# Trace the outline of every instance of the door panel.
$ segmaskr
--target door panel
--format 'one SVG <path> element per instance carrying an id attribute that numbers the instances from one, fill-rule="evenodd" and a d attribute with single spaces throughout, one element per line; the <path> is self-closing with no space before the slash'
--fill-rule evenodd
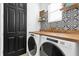
<path id="1" fill-rule="evenodd" d="M 8 32 L 15 32 L 15 9 L 11 8 L 6 8 L 8 9 L 7 12 L 8 12 L 7 14 L 8 18 L 7 21 L 8 27 L 7 25 L 8 29 L 7 27 Z"/>
<path id="2" fill-rule="evenodd" d="M 4 6 L 4 55 L 7 56 L 11 56 L 9 55 L 13 56 L 20 55 L 24 53 L 26 53 L 26 30 L 24 30 L 24 27 L 26 29 L 26 16 L 25 18 L 26 14 L 26 7 L 23 9 L 18 6 L 20 4 L 18 3 L 14 4 L 16 3 L 5 3 Z M 25 6 L 27 5 L 22 3 L 24 8 L 24 6 Z"/>
<path id="3" fill-rule="evenodd" d="M 8 47 L 9 50 L 8 51 L 9 53 L 15 51 L 15 40 L 14 42 L 15 38 L 16 37 L 9 37 L 9 41 L 7 42 L 9 42 Z"/>
<path id="4" fill-rule="evenodd" d="M 23 49 L 23 43 L 24 39 L 23 41 L 23 36 L 19 36 L 19 49 Z"/>
<path id="5" fill-rule="evenodd" d="M 21 3 L 19 4 L 18 5 L 19 8 L 24 8 L 24 4 Z"/>
<path id="6" fill-rule="evenodd" d="M 16 3 L 8 3 L 8 5 L 12 6 L 16 6 Z"/>
<path id="7" fill-rule="evenodd" d="M 22 11 L 19 12 L 20 24 L 20 31 L 24 31 L 24 26 L 25 28 L 24 21 L 24 12 Z"/>

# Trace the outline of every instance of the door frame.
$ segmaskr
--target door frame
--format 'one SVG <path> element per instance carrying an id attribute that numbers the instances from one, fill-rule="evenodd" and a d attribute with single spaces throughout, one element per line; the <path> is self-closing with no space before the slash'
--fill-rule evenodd
<path id="1" fill-rule="evenodd" d="M 4 4 L 2 2 L 0 5 L 1 10 L 0 11 L 0 20 L 1 18 L 0 23 L 1 21 L 0 26 L 0 55 L 3 56 L 3 51 L 4 39 Z"/>

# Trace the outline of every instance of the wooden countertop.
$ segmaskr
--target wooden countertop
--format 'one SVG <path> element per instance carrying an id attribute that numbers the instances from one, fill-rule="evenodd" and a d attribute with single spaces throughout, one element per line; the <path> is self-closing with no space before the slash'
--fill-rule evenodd
<path id="1" fill-rule="evenodd" d="M 29 32 L 32 33 L 42 35 L 52 37 L 59 38 L 63 40 L 66 40 L 75 42 L 79 42 L 79 34 L 76 34 L 72 33 L 74 34 L 63 33 L 59 33 L 49 32 L 41 31 L 38 31 L 34 32 Z"/>

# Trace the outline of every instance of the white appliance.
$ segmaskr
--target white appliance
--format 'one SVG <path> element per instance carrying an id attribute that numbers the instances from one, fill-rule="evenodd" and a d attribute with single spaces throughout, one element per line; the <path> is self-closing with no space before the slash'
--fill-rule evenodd
<path id="1" fill-rule="evenodd" d="M 56 38 L 45 36 L 41 36 L 40 50 L 40 56 L 79 56 L 79 43 L 68 41 L 62 39 Z"/>
<path id="2" fill-rule="evenodd" d="M 38 47 L 38 43 L 37 43 L 39 38 L 38 37 L 40 36 L 35 34 L 35 33 L 34 36 L 33 35 L 31 35 L 31 33 L 28 32 L 34 32 L 34 31 L 39 31 L 40 30 L 40 23 L 38 22 L 38 19 L 39 19 L 39 11 L 40 9 L 39 9 L 39 4 L 38 3 L 27 3 L 27 45 L 26 46 L 27 46 L 27 54 L 29 54 L 29 55 L 38 55 L 38 52 L 36 51 L 37 52 L 32 54 L 30 52 L 28 48 L 28 38 L 31 36 L 34 38 L 35 42 Z M 32 47 L 31 45 L 30 47 Z M 37 50 L 38 50 L 38 49 Z"/>
<path id="3" fill-rule="evenodd" d="M 40 35 L 35 34 L 31 33 L 30 32 L 27 40 L 27 51 L 29 56 L 39 56 L 39 45 L 40 39 Z"/>

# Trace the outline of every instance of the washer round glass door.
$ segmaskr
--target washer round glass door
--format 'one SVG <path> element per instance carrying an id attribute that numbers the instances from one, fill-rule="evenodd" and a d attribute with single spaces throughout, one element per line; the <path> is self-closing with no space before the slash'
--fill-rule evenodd
<path id="1" fill-rule="evenodd" d="M 34 56 L 36 54 L 37 50 L 37 46 L 35 40 L 35 38 L 31 36 L 30 36 L 28 40 L 28 49 L 31 55 Z"/>
<path id="2" fill-rule="evenodd" d="M 40 48 L 40 56 L 65 56 L 63 52 L 55 45 L 51 43 L 47 42 L 45 42 L 45 44 L 44 42 Z"/>

